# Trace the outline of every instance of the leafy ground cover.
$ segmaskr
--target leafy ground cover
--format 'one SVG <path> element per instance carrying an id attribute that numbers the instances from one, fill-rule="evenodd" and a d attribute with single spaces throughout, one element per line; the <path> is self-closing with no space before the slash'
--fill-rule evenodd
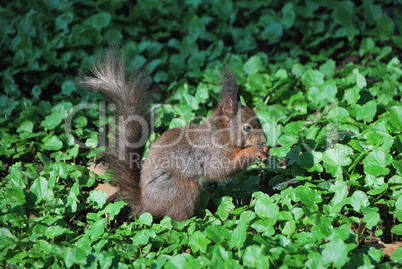
<path id="1" fill-rule="evenodd" d="M 398 247 L 402 233 L 402 115 L 401 96 L 402 74 L 402 7 L 399 1 L 225 1 L 166 1 L 150 0 L 134 3 L 125 0 L 79 1 L 56 0 L 28 1 L 18 0 L 0 4 L 1 95 L 0 140 L 0 266 L 13 268 L 131 267 L 176 268 L 228 267 L 285 268 L 376 268 L 399 268 L 402 263 L 402 247 Z M 155 220 L 148 213 L 123 223 L 119 217 L 125 209 L 123 201 L 106 204 L 106 193 L 94 189 L 109 176 L 95 176 L 87 167 L 98 159 L 104 149 L 98 145 L 103 131 L 102 112 L 96 106 L 78 109 L 71 121 L 71 133 L 65 133 L 65 123 L 72 109 L 101 101 L 99 96 L 88 93 L 74 83 L 81 73 L 85 73 L 101 47 L 117 40 L 124 42 L 128 69 L 146 66 L 160 89 L 159 115 L 151 142 L 166 129 L 183 125 L 197 115 L 207 116 L 218 98 L 220 73 L 225 62 L 232 67 L 239 82 L 242 102 L 258 111 L 268 138 L 272 158 L 264 164 L 257 164 L 226 183 L 205 186 L 199 215 L 180 224 L 169 219 Z M 383 248 L 394 242 L 395 251 L 384 254 Z M 79 147 L 72 136 L 88 147 Z"/>

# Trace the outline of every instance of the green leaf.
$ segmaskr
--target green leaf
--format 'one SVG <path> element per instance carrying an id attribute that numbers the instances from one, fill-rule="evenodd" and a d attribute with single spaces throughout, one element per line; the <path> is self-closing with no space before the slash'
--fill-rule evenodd
<path id="1" fill-rule="evenodd" d="M 361 89 L 367 86 L 367 83 L 365 77 L 359 73 L 354 74 L 356 75 L 356 83 L 359 89 Z"/>
<path id="2" fill-rule="evenodd" d="M 248 75 L 260 72 L 260 71 L 264 71 L 265 69 L 262 64 L 260 57 L 257 55 L 253 55 L 255 56 L 250 57 L 243 66 L 243 69 Z"/>
<path id="3" fill-rule="evenodd" d="M 243 253 L 242 258 L 244 265 L 250 268 L 260 268 L 262 269 L 269 268 L 269 258 L 266 254 L 266 251 L 263 246 L 257 245 L 251 245 L 246 248 Z"/>
<path id="4" fill-rule="evenodd" d="M 283 28 L 282 24 L 276 22 L 272 22 L 268 24 L 268 25 L 261 33 L 261 37 L 264 41 L 264 39 L 269 40 L 272 42 L 278 42 L 280 39 L 283 33 Z"/>
<path id="5" fill-rule="evenodd" d="M 364 8 L 363 15 L 367 23 L 371 26 L 375 25 L 379 19 L 383 16 L 383 11 L 380 5 L 376 5 L 372 4 L 373 3 L 369 1 L 365 1 L 363 7 L 364 5 Z"/>
<path id="6" fill-rule="evenodd" d="M 88 236 L 89 236 L 92 241 L 93 242 L 99 239 L 102 235 L 103 234 L 107 224 L 107 219 L 103 218 L 98 220 L 97 221 L 88 227 L 89 228 L 85 230 L 85 235 Z"/>
<path id="7" fill-rule="evenodd" d="M 308 152 L 303 152 L 298 158 L 296 162 L 301 167 L 307 169 L 308 172 L 314 172 L 312 171 L 322 172 L 323 168 L 321 164 L 320 164 L 323 159 L 323 156 L 321 152 L 311 151 L 312 152 L 306 151 Z"/>
<path id="8" fill-rule="evenodd" d="M 281 23 L 285 26 L 285 30 L 286 29 L 290 28 L 293 24 L 296 17 L 296 15 L 294 11 L 294 5 L 291 3 L 287 3 L 283 6 L 282 11 L 282 18 Z"/>
<path id="9" fill-rule="evenodd" d="M 303 121 L 295 121 L 288 123 L 285 127 L 285 132 L 296 133 L 298 133 L 302 132 L 302 128 L 304 123 Z"/>
<path id="10" fill-rule="evenodd" d="M 361 44 L 359 52 L 360 56 L 364 56 L 362 55 L 366 53 L 371 53 L 375 46 L 375 43 L 372 38 L 368 37 L 369 38 L 364 38 L 361 42 Z"/>
<path id="11" fill-rule="evenodd" d="M 352 149 L 348 146 L 340 144 L 336 144 L 333 149 L 326 150 L 323 154 L 323 161 L 324 167 L 328 173 L 330 173 L 333 177 L 338 178 L 342 177 L 343 171 L 342 172 L 342 167 L 349 165 L 353 162 L 352 161 L 349 156 L 353 153 Z"/>
<path id="12" fill-rule="evenodd" d="M 333 77 L 335 73 L 336 66 L 336 62 L 334 60 L 330 59 L 329 59 L 319 67 L 319 71 L 325 76 L 329 77 Z"/>
<path id="13" fill-rule="evenodd" d="M 194 14 L 188 26 L 189 28 L 189 34 L 192 38 L 194 41 L 200 37 L 201 37 L 204 35 L 205 31 L 205 27 L 201 20 L 199 19 L 197 15 Z"/>
<path id="14" fill-rule="evenodd" d="M 61 149 L 63 146 L 63 144 L 61 140 L 57 136 L 53 135 L 48 135 L 50 136 L 45 137 L 42 142 L 43 142 L 42 146 L 40 147 L 44 150 L 53 150 L 55 151 Z"/>
<path id="15" fill-rule="evenodd" d="M 103 207 L 106 202 L 106 198 L 107 196 L 105 192 L 100 190 L 92 190 L 89 195 L 88 200 L 94 202 L 94 208 L 95 208 L 99 209 Z"/>
<path id="16" fill-rule="evenodd" d="M 399 263 L 401 263 L 402 261 L 402 246 L 400 246 L 394 250 L 392 254 L 392 261 Z"/>
<path id="17" fill-rule="evenodd" d="M 188 106 L 194 111 L 194 110 L 198 110 L 199 107 L 197 99 L 193 96 L 192 96 L 187 93 L 186 93 L 182 95 L 180 102 Z"/>
<path id="18" fill-rule="evenodd" d="M 295 232 L 296 226 L 296 222 L 293 220 L 289 220 L 291 221 L 287 221 L 284 226 L 282 230 L 282 234 L 290 236 Z"/>
<path id="19" fill-rule="evenodd" d="M 337 181 L 336 180 L 335 185 L 331 185 L 329 190 L 332 192 L 336 193 L 331 201 L 331 206 L 335 207 L 336 206 L 342 206 L 347 203 L 346 197 L 347 197 L 349 193 L 347 184 L 345 182 L 341 181 Z"/>
<path id="20" fill-rule="evenodd" d="M 124 206 L 124 201 L 117 201 L 119 202 L 111 203 L 110 203 L 106 206 L 105 211 L 105 212 L 109 213 L 109 217 L 110 219 L 114 219 L 114 218 L 120 211 Z M 151 221 L 152 223 L 152 220 Z"/>
<path id="21" fill-rule="evenodd" d="M 318 210 L 319 208 L 317 204 L 318 203 L 322 202 L 322 200 L 321 195 L 317 192 L 318 191 L 305 186 L 301 186 L 297 188 L 300 200 L 304 204 L 310 209 L 314 210 Z"/>
<path id="22" fill-rule="evenodd" d="M 235 247 L 239 250 L 243 245 L 246 239 L 247 225 L 249 223 L 252 212 L 248 211 L 245 211 L 247 212 L 243 212 L 240 216 L 240 219 L 238 225 L 234 230 L 230 241 L 230 248 L 234 248 Z"/>
<path id="23" fill-rule="evenodd" d="M 309 252 L 307 258 L 308 256 L 308 261 L 307 259 L 306 264 L 307 268 L 312 269 L 321 268 L 325 268 L 324 264 L 324 260 L 320 253 L 314 252 Z"/>
<path id="24" fill-rule="evenodd" d="M 96 148 L 98 145 L 98 136 L 96 135 L 94 135 L 92 136 L 85 141 L 85 145 L 89 148 Z"/>
<path id="25" fill-rule="evenodd" d="M 147 212 L 145 213 L 143 213 L 138 219 L 138 224 L 141 225 L 145 225 L 150 226 L 152 224 L 153 220 L 153 219 L 152 215 Z"/>
<path id="26" fill-rule="evenodd" d="M 347 258 L 347 249 L 345 243 L 340 239 L 334 239 L 336 240 L 330 242 L 325 245 L 323 250 L 322 253 L 323 260 L 327 263 L 328 263 L 332 265 L 336 268 L 340 268 L 346 264 Z"/>
<path id="27" fill-rule="evenodd" d="M 373 100 L 368 102 L 364 105 L 357 111 L 356 120 L 361 121 L 359 120 L 363 120 L 367 122 L 372 122 L 376 114 L 377 108 L 376 102 Z"/>
<path id="28" fill-rule="evenodd" d="M 370 212 L 366 214 L 362 220 L 363 222 L 367 223 L 367 227 L 368 229 L 372 229 L 374 227 L 378 224 L 379 224 L 381 220 L 380 217 L 379 213 L 375 212 Z"/>
<path id="29" fill-rule="evenodd" d="M 54 199 L 54 195 L 53 191 L 48 185 L 48 181 L 43 177 L 38 177 L 33 183 L 30 190 L 36 197 L 36 204 L 44 200 L 45 201 L 51 201 Z"/>
<path id="30" fill-rule="evenodd" d="M 73 249 L 69 249 L 63 253 L 64 255 L 64 263 L 65 261 L 67 267 L 69 268 L 75 264 L 83 266 L 87 264 L 87 255 L 85 250 L 84 247 L 83 247 L 80 246 Z"/>
<path id="31" fill-rule="evenodd" d="M 272 202 L 267 194 L 262 194 L 256 199 L 255 206 L 255 213 L 261 218 L 267 218 L 274 219 L 278 218 L 279 214 L 279 208 L 276 204 L 272 203 Z"/>
<path id="32" fill-rule="evenodd" d="M 34 124 L 33 123 L 33 122 L 29 120 L 24 120 L 26 121 L 23 121 L 17 129 L 17 132 L 20 133 L 26 132 L 28 133 L 32 133 Z"/>
<path id="33" fill-rule="evenodd" d="M 205 253 L 207 250 L 207 246 L 212 242 L 208 239 L 207 239 L 203 233 L 199 231 L 197 231 L 193 234 L 192 234 L 189 240 L 189 244 L 191 249 L 193 253 L 199 252 L 201 253 Z"/>
<path id="34" fill-rule="evenodd" d="M 391 233 L 393 233 L 397 235 L 402 235 L 402 224 L 397 224 L 399 225 L 395 225 L 393 228 L 392 226 Z"/>
<path id="35" fill-rule="evenodd" d="M 34 98 L 39 99 L 39 97 L 42 91 L 40 87 L 36 85 L 32 88 L 32 94 Z"/>
<path id="36" fill-rule="evenodd" d="M 308 89 L 312 88 L 313 86 L 317 86 L 323 84 L 324 82 L 324 76 L 320 71 L 316 70 L 307 70 L 307 71 L 303 73 L 301 80 L 302 80 L 302 84 Z"/>
<path id="37" fill-rule="evenodd" d="M 402 222 L 402 196 L 400 196 L 397 200 L 395 204 L 395 216 L 398 220 Z"/>
<path id="38" fill-rule="evenodd" d="M 337 93 L 337 89 L 336 85 L 334 81 L 328 81 L 319 85 L 318 87 L 314 86 L 309 88 L 306 94 L 306 98 L 311 102 L 308 105 L 314 109 L 319 109 L 328 104 L 331 103 L 336 102 L 335 97 Z"/>
<path id="39" fill-rule="evenodd" d="M 362 207 L 365 208 L 369 206 L 369 201 L 367 196 L 364 192 L 357 190 L 352 194 L 350 203 L 355 210 L 356 212 L 360 212 L 360 211 Z"/>
<path id="40" fill-rule="evenodd" d="M 64 95 L 69 96 L 72 94 L 70 93 L 77 91 L 75 86 L 73 82 L 70 80 L 66 80 L 68 81 L 63 82 L 62 87 L 61 85 L 62 92 Z"/>
<path id="41" fill-rule="evenodd" d="M 367 156 L 363 161 L 364 167 L 364 171 L 366 174 L 370 174 L 376 177 L 389 174 L 389 169 L 385 166 L 387 166 L 391 163 L 392 159 L 392 157 L 388 154 L 387 154 L 382 151 L 376 150 L 371 152 L 367 155 Z"/>
<path id="42" fill-rule="evenodd" d="M 24 205 L 26 202 L 25 196 L 23 190 L 19 187 L 14 187 L 10 188 L 5 188 L 5 192 L 4 193 L 6 198 L 7 204 L 11 205 L 9 206 Z"/>
<path id="43" fill-rule="evenodd" d="M 149 239 L 151 238 L 155 238 L 156 236 L 156 235 L 155 231 L 151 230 L 145 230 L 142 230 L 136 233 L 132 240 L 134 244 L 139 246 L 146 245 L 149 243 Z"/>
<path id="44" fill-rule="evenodd" d="M 61 123 L 63 119 L 63 115 L 62 114 L 57 112 L 53 112 L 53 113 L 47 116 L 44 121 L 42 121 L 40 126 L 44 127 L 45 130 L 52 130 Z"/>
<path id="45" fill-rule="evenodd" d="M 89 25 L 95 28 L 99 31 L 101 29 L 105 27 L 109 24 L 111 20 L 111 16 L 110 13 L 106 12 L 100 12 L 98 13 L 93 15 L 86 19 L 85 24 Z"/>
<path id="46" fill-rule="evenodd" d="M 55 26 L 56 30 L 67 30 L 68 25 L 72 22 L 74 17 L 73 13 L 69 12 L 67 12 L 58 16 L 55 21 Z"/>
<path id="47" fill-rule="evenodd" d="M 355 86 L 349 89 L 346 89 L 344 94 L 343 101 L 345 101 L 349 104 L 348 105 L 356 104 L 357 102 L 360 98 L 360 93 L 359 95 L 360 90 L 359 87 Z"/>
<path id="48" fill-rule="evenodd" d="M 389 109 L 389 118 L 390 122 L 395 129 L 401 131 L 402 129 L 402 106 L 394 106 Z"/>
<path id="49" fill-rule="evenodd" d="M 229 214 L 235 207 L 232 201 L 233 201 L 232 197 L 229 197 L 225 196 L 227 197 L 222 197 L 219 204 L 216 214 L 218 216 L 223 220 L 225 220 L 228 218 Z"/>
<path id="50" fill-rule="evenodd" d="M 209 238 L 216 243 L 224 246 L 229 240 L 231 236 L 231 231 L 228 230 L 228 229 L 221 226 L 209 225 L 211 226 L 207 226 L 205 230 L 208 237 Z"/>

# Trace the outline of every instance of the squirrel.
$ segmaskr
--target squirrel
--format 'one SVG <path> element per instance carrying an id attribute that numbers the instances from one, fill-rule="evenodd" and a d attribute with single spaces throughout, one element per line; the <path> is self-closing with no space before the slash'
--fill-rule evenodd
<path id="1" fill-rule="evenodd" d="M 264 145 L 267 140 L 259 120 L 254 111 L 241 105 L 238 95 L 238 85 L 233 71 L 227 65 L 223 72 L 221 84 L 221 99 L 209 118 L 203 124 L 194 124 L 167 130 L 151 144 L 146 159 L 142 162 L 143 152 L 151 131 L 152 107 L 151 101 L 154 90 L 149 77 L 143 72 L 134 71 L 129 77 L 126 73 L 124 53 L 119 54 L 113 49 L 109 49 L 99 64 L 92 67 L 92 75 L 83 77 L 81 82 L 84 86 L 102 94 L 108 102 L 115 105 L 114 115 L 125 120 L 119 127 L 117 142 L 106 150 L 103 157 L 106 163 L 113 172 L 114 179 L 113 183 L 119 188 L 119 198 L 134 205 L 133 214 L 138 216 L 146 212 L 157 218 L 168 216 L 175 221 L 182 221 L 195 216 L 203 180 L 218 181 L 226 181 L 239 172 L 246 169 L 256 160 L 263 161 L 268 158 L 268 148 Z"/>

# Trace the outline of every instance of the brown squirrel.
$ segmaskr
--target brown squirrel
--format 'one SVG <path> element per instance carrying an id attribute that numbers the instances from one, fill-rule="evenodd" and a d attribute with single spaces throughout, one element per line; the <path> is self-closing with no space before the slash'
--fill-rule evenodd
<path id="1" fill-rule="evenodd" d="M 267 140 L 259 120 L 255 113 L 249 108 L 241 106 L 238 96 L 238 87 L 236 79 L 230 68 L 226 67 L 223 74 L 221 85 L 221 99 L 217 107 L 209 118 L 202 124 L 196 124 L 167 130 L 151 145 L 145 161 L 141 163 L 144 147 L 151 130 L 151 119 L 152 111 L 150 102 L 153 88 L 149 82 L 149 78 L 143 73 L 134 72 L 130 77 L 126 75 L 124 60 L 124 55 L 118 56 L 114 49 L 109 49 L 99 65 L 92 68 L 93 76 L 83 77 L 83 84 L 95 91 L 102 93 L 109 102 L 115 105 L 114 115 L 126 120 L 120 127 L 117 140 L 104 154 L 105 161 L 113 171 L 115 179 L 114 183 L 119 189 L 119 195 L 121 199 L 134 204 L 133 214 L 138 215 L 148 212 L 155 217 L 169 216 L 172 220 L 183 221 L 195 215 L 201 191 L 201 182 L 205 179 L 213 181 L 224 181 L 251 165 L 254 160 L 265 161 L 268 156 L 268 147 L 262 146 Z"/>

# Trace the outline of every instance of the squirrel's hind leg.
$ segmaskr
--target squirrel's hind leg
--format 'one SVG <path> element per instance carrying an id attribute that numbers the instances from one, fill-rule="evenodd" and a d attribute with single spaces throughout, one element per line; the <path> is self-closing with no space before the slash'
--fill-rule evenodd
<path id="1" fill-rule="evenodd" d="M 145 212 L 148 212 L 155 217 L 161 217 L 168 216 L 172 219 L 178 221 L 183 221 L 194 216 L 197 208 L 200 195 L 201 188 L 198 182 L 188 179 L 179 178 L 163 173 L 164 174 L 146 182 L 141 182 L 141 208 L 138 208 L 137 214 L 141 214 Z"/>

